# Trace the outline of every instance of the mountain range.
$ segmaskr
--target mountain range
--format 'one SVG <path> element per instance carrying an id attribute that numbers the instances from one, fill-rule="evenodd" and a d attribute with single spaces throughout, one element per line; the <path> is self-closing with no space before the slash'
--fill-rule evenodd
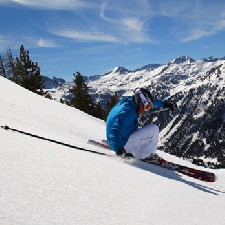
<path id="1" fill-rule="evenodd" d="M 90 95 L 104 107 L 107 99 L 116 92 L 121 97 L 127 95 L 132 95 L 134 89 L 138 87 L 144 87 L 150 90 L 154 97 L 161 99 L 166 99 L 177 103 L 179 108 L 177 111 L 171 112 L 167 110 L 160 110 L 156 108 L 147 113 L 140 118 L 140 124 L 145 125 L 149 123 L 156 123 L 160 128 L 160 149 L 180 157 L 191 158 L 195 157 L 199 158 L 216 159 L 218 162 L 225 163 L 225 103 L 224 99 L 225 93 L 225 57 L 222 58 L 210 57 L 197 60 L 187 56 L 182 56 L 171 60 L 165 64 L 149 64 L 135 70 L 131 71 L 121 66 L 117 66 L 112 70 L 104 74 L 87 77 L 83 77 L 88 85 Z M 66 99 L 70 98 L 69 89 L 73 86 L 73 82 L 66 82 L 65 80 L 56 78 L 45 78 L 46 89 L 52 95 L 54 100 Z"/>

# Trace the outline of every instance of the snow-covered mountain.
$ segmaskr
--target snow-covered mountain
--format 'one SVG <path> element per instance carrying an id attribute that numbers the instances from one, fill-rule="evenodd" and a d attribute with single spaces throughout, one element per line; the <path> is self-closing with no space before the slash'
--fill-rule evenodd
<path id="1" fill-rule="evenodd" d="M 50 89 L 57 88 L 64 85 L 66 82 L 65 80 L 61 78 L 55 78 L 57 77 L 50 78 L 45 76 L 43 77 L 43 81 L 45 85 L 46 90 L 47 89 Z"/>
<path id="2" fill-rule="evenodd" d="M 90 89 L 90 93 L 94 99 L 104 105 L 107 99 L 116 92 L 120 95 L 132 95 L 133 90 L 137 87 L 145 87 L 149 89 L 156 98 L 167 99 L 177 102 L 180 109 L 171 116 L 168 111 L 158 112 L 157 109 L 152 110 L 148 115 L 144 115 L 142 119 L 142 123 L 156 123 L 160 126 L 161 144 L 164 151 L 180 156 L 191 158 L 195 156 L 200 157 L 216 158 L 221 162 L 225 162 L 225 103 L 224 99 L 225 93 L 225 62 L 224 58 L 220 59 L 213 57 L 204 58 L 200 60 L 196 60 L 186 56 L 181 57 L 171 60 L 166 64 L 149 64 L 133 71 L 129 71 L 123 67 L 117 67 L 111 71 L 100 76 L 85 78 Z M 68 88 L 72 83 L 65 83 L 56 89 L 49 89 L 50 93 L 57 99 L 61 98 L 68 98 Z"/>
<path id="3" fill-rule="evenodd" d="M 192 88 L 191 84 L 200 83 L 205 75 L 220 65 L 224 64 L 225 60 L 224 58 L 220 59 L 213 57 L 204 58 L 200 60 L 196 60 L 187 56 L 182 56 L 171 60 L 166 64 L 149 64 L 133 71 L 130 71 L 123 67 L 118 66 L 102 75 L 96 75 L 88 77 L 84 77 L 86 83 L 87 81 L 91 94 L 103 104 L 106 101 L 105 96 L 117 92 L 121 95 L 130 95 L 136 87 L 146 87 L 151 89 L 156 94 L 160 96 L 166 92 L 166 97 L 173 95 L 175 92 L 185 89 Z M 60 98 L 67 99 L 67 93 L 72 84 L 71 82 L 66 82 L 62 79 L 53 78 L 52 81 L 48 77 L 46 88 L 57 101 Z M 52 87 L 50 87 L 49 83 L 53 83 Z"/>
<path id="4" fill-rule="evenodd" d="M 0 76 L 0 125 L 18 129 L 27 132 L 62 142 L 87 148 L 95 151 L 107 153 L 110 157 L 100 155 L 74 149 L 44 140 L 0 128 L 0 225 L 7 225 L 38 225 L 42 224 L 63 225 L 85 224 L 92 225 L 138 225 L 162 225 L 189 224 L 220 225 L 224 223 L 225 218 L 223 210 L 225 206 L 225 171 L 221 169 L 215 170 L 202 168 L 203 170 L 212 171 L 217 175 L 218 179 L 215 183 L 208 183 L 155 166 L 146 164 L 137 160 L 125 161 L 117 158 L 113 152 L 109 151 L 87 144 L 88 139 L 100 140 L 105 138 L 105 123 L 80 111 L 52 100 L 46 99 L 23 88 Z M 161 156 L 172 161 L 196 168 L 199 168 L 189 162 L 160 151 L 158 152 Z"/>

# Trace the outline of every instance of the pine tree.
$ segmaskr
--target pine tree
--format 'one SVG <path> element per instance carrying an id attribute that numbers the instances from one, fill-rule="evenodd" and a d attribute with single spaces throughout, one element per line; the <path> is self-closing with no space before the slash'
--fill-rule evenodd
<path id="1" fill-rule="evenodd" d="M 106 116 L 104 115 L 106 115 L 106 111 L 102 108 L 99 102 L 95 104 L 94 116 L 101 119 L 105 119 Z"/>
<path id="2" fill-rule="evenodd" d="M 107 113 L 106 117 L 108 115 L 112 108 L 116 105 L 119 100 L 119 97 L 117 93 L 115 92 L 116 93 L 112 96 L 111 96 L 110 100 L 107 100 L 106 107 L 106 115 Z"/>
<path id="3" fill-rule="evenodd" d="M 7 51 L 6 67 L 7 78 L 15 82 L 16 78 L 15 69 L 15 64 L 14 60 L 15 62 L 12 52 L 12 51 L 8 46 Z"/>
<path id="4" fill-rule="evenodd" d="M 72 106 L 93 116 L 101 119 L 105 118 L 105 110 L 101 107 L 99 103 L 95 103 L 92 99 L 90 94 L 88 92 L 88 87 L 83 78 L 83 77 L 80 72 L 75 72 L 77 73 L 72 75 L 74 75 L 74 81 L 73 79 L 74 85 L 72 89 L 70 89 L 72 96 L 71 100 L 67 101 L 66 104 Z"/>
<path id="5" fill-rule="evenodd" d="M 23 45 L 21 45 L 20 50 L 20 57 L 17 57 L 16 60 L 13 71 L 16 76 L 14 77 L 14 81 L 18 84 L 27 89 L 35 93 L 42 95 L 44 95 L 44 90 L 43 92 L 44 84 L 42 77 L 40 73 L 40 67 L 39 67 L 37 62 L 35 63 L 30 60 L 29 51 L 26 51 Z"/>
<path id="6" fill-rule="evenodd" d="M 78 109 L 92 115 L 94 114 L 95 105 L 91 98 L 91 97 L 88 92 L 88 88 L 87 85 L 84 80 L 83 77 L 80 72 L 76 72 L 76 74 L 73 74 L 75 78 L 73 81 L 74 83 L 74 87 L 69 91 L 71 92 L 73 97 L 72 98 L 69 102 L 69 105 L 73 106 Z"/>
<path id="7" fill-rule="evenodd" d="M 6 73 L 5 62 L 4 58 L 0 55 L 0 76 L 2 76 L 6 78 Z"/>
<path id="8" fill-rule="evenodd" d="M 4 77 L 13 81 L 15 80 L 14 77 L 15 79 L 14 68 L 14 60 L 11 49 L 8 46 L 7 51 L 7 55 L 3 57 L 4 56 L 0 55 L 0 75 Z"/>

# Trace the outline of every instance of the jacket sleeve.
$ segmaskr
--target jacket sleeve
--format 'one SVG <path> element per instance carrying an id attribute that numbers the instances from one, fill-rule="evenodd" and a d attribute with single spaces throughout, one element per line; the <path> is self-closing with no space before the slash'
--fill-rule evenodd
<path id="1" fill-rule="evenodd" d="M 121 135 L 122 125 L 121 121 L 118 116 L 117 117 L 112 127 L 111 126 L 111 130 L 109 136 L 110 142 L 110 146 L 113 150 L 117 151 L 121 149 L 123 146 L 121 144 Z"/>
<path id="2" fill-rule="evenodd" d="M 156 107 L 164 107 L 165 101 L 165 100 L 154 99 L 153 106 Z"/>
<path id="3" fill-rule="evenodd" d="M 127 141 L 129 136 L 130 135 L 129 130 L 134 131 L 132 130 L 136 129 L 136 124 L 131 122 L 127 112 L 126 111 L 120 112 L 122 113 L 117 114 L 117 118 L 116 118 L 112 127 L 111 126 L 110 138 L 111 148 L 116 151 L 121 150 L 119 149 L 123 148 Z"/>

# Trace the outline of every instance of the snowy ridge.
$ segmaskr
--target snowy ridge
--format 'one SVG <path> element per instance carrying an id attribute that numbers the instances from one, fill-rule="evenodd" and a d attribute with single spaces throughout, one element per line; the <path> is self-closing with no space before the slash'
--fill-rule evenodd
<path id="1" fill-rule="evenodd" d="M 206 62 L 202 60 L 195 60 L 188 57 L 179 57 L 179 58 L 172 60 L 166 64 L 157 66 L 152 68 L 152 70 L 146 70 L 146 69 L 128 72 L 129 73 L 119 76 L 112 71 L 108 74 L 103 76 L 99 79 L 89 83 L 90 88 L 93 92 L 98 91 L 98 93 L 103 95 L 107 92 L 112 94 L 116 91 L 123 91 L 124 95 L 128 95 L 132 93 L 133 89 L 137 87 L 148 87 L 152 89 L 157 89 L 157 86 L 162 83 L 165 83 L 165 87 L 162 89 L 169 90 L 172 92 L 179 87 L 184 89 L 185 88 L 194 82 L 194 83 L 198 83 L 203 75 L 214 67 L 218 66 L 224 62 L 224 60 L 219 60 L 211 62 Z"/>
<path id="2" fill-rule="evenodd" d="M 222 210 L 225 206 L 225 170 L 211 170 L 217 175 L 218 179 L 215 183 L 208 183 L 178 174 L 174 172 L 138 161 L 131 161 L 125 162 L 115 157 L 107 157 L 80 151 L 17 133 L 0 129 L 0 171 L 1 177 L 0 188 L 1 192 L 0 199 L 0 224 L 6 225 L 19 224 L 27 224 L 31 225 L 48 224 L 60 225 L 85 224 L 97 225 L 101 224 L 114 225 L 126 224 L 133 225 L 140 224 L 145 225 L 149 224 L 160 225 L 189 224 L 222 225 L 225 218 Z M 88 139 L 100 140 L 105 138 L 105 125 L 103 121 L 94 118 L 75 109 L 32 93 L 1 77 L 0 78 L 0 124 L 9 126 L 35 134 L 82 147 L 91 148 L 96 151 L 105 152 L 106 150 L 86 144 Z M 188 162 L 158 150 L 160 155 L 169 160 L 189 166 L 198 167 Z M 107 154 L 115 154 L 107 150 Z"/>
<path id="3" fill-rule="evenodd" d="M 148 87 L 156 91 L 158 85 L 161 83 L 165 84 L 161 91 L 168 90 L 170 91 L 169 95 L 173 95 L 178 92 L 189 87 L 190 89 L 194 83 L 196 84 L 200 82 L 205 73 L 218 66 L 224 63 L 224 59 L 220 59 L 213 57 L 205 58 L 201 60 L 196 60 L 191 58 L 187 56 L 182 56 L 175 59 L 171 60 L 166 64 L 162 65 L 158 64 L 149 64 L 133 71 L 130 71 L 123 67 L 116 67 L 111 71 L 102 75 L 96 75 L 86 80 L 90 89 L 90 92 L 94 97 L 97 96 L 104 101 L 104 95 L 109 94 L 114 94 L 116 91 L 123 95 L 130 95 L 136 87 Z M 67 98 L 69 89 L 71 86 L 71 82 L 66 82 L 61 85 L 58 85 L 58 89 L 54 87 L 54 89 L 49 88 L 47 89 L 57 101 L 60 98 Z"/>

